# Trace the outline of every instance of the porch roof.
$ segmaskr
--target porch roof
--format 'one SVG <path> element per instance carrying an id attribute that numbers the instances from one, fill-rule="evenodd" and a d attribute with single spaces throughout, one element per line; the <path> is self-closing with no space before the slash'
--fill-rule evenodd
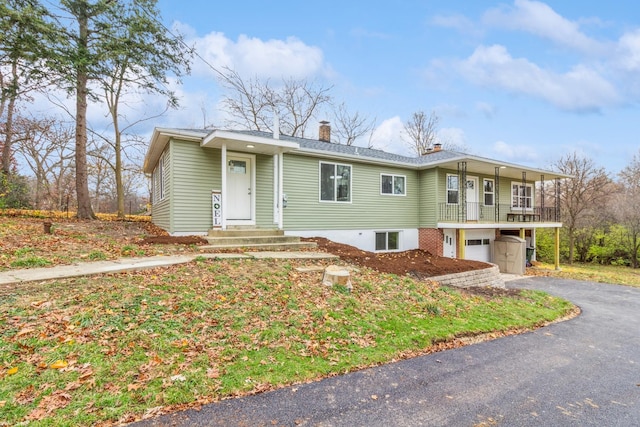
<path id="1" fill-rule="evenodd" d="M 254 135 L 225 130 L 214 130 L 205 137 L 201 143 L 201 147 L 212 148 L 221 148 L 223 144 L 226 144 L 227 150 L 272 155 L 298 149 L 299 145 L 298 142 L 260 135 Z"/>

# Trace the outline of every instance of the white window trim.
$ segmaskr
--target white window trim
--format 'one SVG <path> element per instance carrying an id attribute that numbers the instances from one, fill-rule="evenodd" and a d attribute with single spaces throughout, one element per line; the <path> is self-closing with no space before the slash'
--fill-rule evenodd
<path id="1" fill-rule="evenodd" d="M 402 251 L 402 246 L 401 241 L 402 235 L 402 231 L 398 230 L 379 230 L 374 232 L 374 252 L 398 252 Z M 388 233 L 397 233 L 397 237 L 398 247 L 397 249 L 388 249 Z M 377 234 L 384 233 L 386 238 L 385 242 L 386 249 L 379 250 L 375 248 Z"/>
<path id="2" fill-rule="evenodd" d="M 446 204 L 449 205 L 458 205 L 460 201 L 460 179 L 458 175 L 456 174 L 452 174 L 448 173 L 446 176 L 445 185 L 445 196 Z M 455 203 L 450 203 L 449 200 L 449 196 L 448 198 L 449 191 L 455 189 L 449 189 L 448 185 L 450 176 L 453 176 L 458 178 L 458 186 L 455 190 L 458 193 L 457 202 Z"/>
<path id="3" fill-rule="evenodd" d="M 380 195 L 387 196 L 405 197 L 407 193 L 407 180 L 405 175 L 386 173 L 380 173 Z M 392 193 L 384 193 L 382 186 L 382 180 L 383 176 L 387 176 L 392 177 Z M 395 185 L 395 178 L 403 178 L 404 186 L 402 194 L 397 194 L 393 192 Z"/>
<path id="4" fill-rule="evenodd" d="M 482 181 L 482 202 L 483 206 L 489 207 L 493 207 L 496 206 L 495 193 L 495 180 L 491 178 L 483 178 Z M 493 184 L 492 189 L 493 187 L 493 192 L 486 192 L 485 189 L 485 182 L 490 180 Z M 486 199 L 485 196 L 487 194 L 492 194 L 493 203 L 494 204 L 490 205 L 485 204 Z"/>
<path id="5" fill-rule="evenodd" d="M 514 206 L 514 199 L 513 190 L 514 186 L 518 186 L 518 192 L 523 185 L 522 182 L 512 181 L 510 188 L 510 206 L 512 210 L 517 210 L 521 211 L 524 207 L 520 206 Z M 524 208 L 526 211 L 533 211 L 534 207 L 535 197 L 534 189 L 534 185 L 530 183 L 525 183 L 523 187 L 531 188 L 531 206 Z M 518 201 L 520 197 L 518 196 Z"/>
<path id="6" fill-rule="evenodd" d="M 318 179 L 318 199 L 320 203 L 330 203 L 351 204 L 353 200 L 353 166 L 349 164 L 335 162 L 321 161 L 319 162 Z M 334 174 L 337 169 L 337 166 L 345 166 L 350 168 L 349 179 L 349 201 L 341 201 L 337 200 L 337 184 L 334 178 L 334 200 L 322 200 L 322 164 L 334 165 Z"/>
<path id="7" fill-rule="evenodd" d="M 159 202 L 165 199 L 166 195 L 164 180 L 166 171 L 165 170 L 165 161 L 166 153 L 162 153 L 159 159 L 156 167 L 153 174 L 153 184 L 154 186 L 153 193 L 156 198 L 155 202 Z"/>

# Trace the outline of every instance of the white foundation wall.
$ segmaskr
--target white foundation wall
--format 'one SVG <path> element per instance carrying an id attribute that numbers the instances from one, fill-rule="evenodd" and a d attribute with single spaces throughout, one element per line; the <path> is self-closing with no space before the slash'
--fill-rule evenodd
<path id="1" fill-rule="evenodd" d="M 399 232 L 399 240 L 400 246 L 398 251 L 412 250 L 418 248 L 418 229 L 376 229 L 374 230 L 305 230 L 285 231 L 285 235 L 304 237 L 323 237 L 336 242 L 346 244 L 357 247 L 363 250 L 375 252 L 375 233 L 380 232 Z"/>

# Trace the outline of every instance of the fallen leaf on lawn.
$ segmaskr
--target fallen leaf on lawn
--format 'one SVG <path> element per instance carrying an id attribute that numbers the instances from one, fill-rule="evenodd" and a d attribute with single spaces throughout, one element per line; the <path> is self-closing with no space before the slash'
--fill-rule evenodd
<path id="1" fill-rule="evenodd" d="M 60 369 L 64 368 L 68 366 L 68 364 L 66 361 L 62 360 L 57 360 L 49 366 L 52 369 Z"/>
<path id="2" fill-rule="evenodd" d="M 56 390 L 50 395 L 44 397 L 37 406 L 39 407 L 35 409 L 27 416 L 27 420 L 39 420 L 56 410 L 66 407 L 71 401 L 71 395 L 61 390 Z"/>
<path id="3" fill-rule="evenodd" d="M 21 337 L 29 334 L 35 331 L 35 329 L 31 328 L 22 328 L 14 337 L 14 339 L 17 339 Z"/>
<path id="4" fill-rule="evenodd" d="M 134 391 L 140 389 L 142 386 L 142 384 L 138 383 L 132 383 L 127 386 L 127 391 Z"/>
<path id="5" fill-rule="evenodd" d="M 186 377 L 184 375 L 180 374 L 176 375 L 175 375 L 171 377 L 170 376 L 170 380 L 174 382 L 179 381 L 183 382 L 186 381 Z"/>
<path id="6" fill-rule="evenodd" d="M 7 370 L 7 375 L 13 375 L 17 373 L 18 371 L 18 367 L 14 367 Z"/>
<path id="7" fill-rule="evenodd" d="M 212 379 L 216 379 L 220 377 L 220 372 L 218 368 L 208 368 L 207 371 L 206 375 L 207 377 Z"/>
<path id="8" fill-rule="evenodd" d="M 77 389 L 81 387 L 83 385 L 79 382 L 71 382 L 70 384 L 69 382 L 65 388 L 66 391 L 72 391 Z"/>
<path id="9" fill-rule="evenodd" d="M 4 400 L 2 401 L 0 401 L 0 408 L 5 406 L 6 405 L 6 401 Z"/>

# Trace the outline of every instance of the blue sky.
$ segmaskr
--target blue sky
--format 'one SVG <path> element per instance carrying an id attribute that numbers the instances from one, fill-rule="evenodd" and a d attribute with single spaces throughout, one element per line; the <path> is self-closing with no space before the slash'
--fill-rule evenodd
<path id="1" fill-rule="evenodd" d="M 440 138 L 463 147 L 473 154 L 545 168 L 568 152 L 579 151 L 615 175 L 638 153 L 638 120 L 640 93 L 640 19 L 635 2 L 628 0 L 612 2 L 592 1 L 421 1 L 315 2 L 285 1 L 272 2 L 256 1 L 228 2 L 160 0 L 158 5 L 167 26 L 179 29 L 207 62 L 218 68 L 229 66 L 247 77 L 254 76 L 275 79 L 291 77 L 313 80 L 333 86 L 332 95 L 350 109 L 375 119 L 377 127 L 373 141 L 375 147 L 403 154 L 409 153 L 408 145 L 402 141 L 402 125 L 416 110 L 435 111 L 440 118 Z M 197 58 L 191 75 L 178 90 L 182 106 L 159 121 L 158 126 L 202 127 L 205 122 L 222 126 L 224 118 L 219 107 L 221 92 L 213 71 Z"/>

